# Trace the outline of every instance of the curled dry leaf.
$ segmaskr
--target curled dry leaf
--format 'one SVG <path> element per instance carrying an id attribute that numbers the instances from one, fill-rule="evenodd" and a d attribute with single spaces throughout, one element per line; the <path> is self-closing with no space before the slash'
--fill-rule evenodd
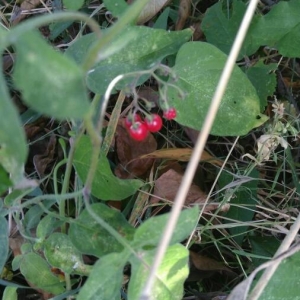
<path id="1" fill-rule="evenodd" d="M 146 5 L 138 18 L 137 23 L 139 24 L 143 24 L 150 20 L 153 17 L 165 6 L 171 1 L 169 0 L 150 0 Z M 134 2 L 133 0 L 127 0 L 128 4 L 130 4 Z"/>
<path id="2" fill-rule="evenodd" d="M 189 148 L 172 148 L 170 149 L 161 149 L 144 155 L 139 157 L 140 158 L 170 159 L 174 160 L 183 161 L 189 161 L 193 150 Z M 202 154 L 201 158 L 199 160 L 202 162 L 206 162 L 217 165 L 221 167 L 223 163 L 221 160 L 219 160 L 212 156 L 206 151 L 205 150 Z"/>
<path id="3" fill-rule="evenodd" d="M 11 19 L 10 21 L 12 25 L 16 25 L 17 24 L 29 14 L 31 10 L 35 8 L 41 4 L 41 1 L 39 0 L 23 0 L 20 6 L 15 5 L 12 14 Z"/>
<path id="4" fill-rule="evenodd" d="M 204 278 L 212 276 L 214 273 L 219 272 L 225 272 L 227 276 L 232 277 L 236 277 L 237 275 L 236 273 L 232 271 L 232 270 L 223 264 L 213 259 L 203 255 L 197 253 L 192 251 L 190 251 L 190 267 L 191 265 L 190 272 L 189 281 L 196 281 L 201 279 Z"/>
<path id="5" fill-rule="evenodd" d="M 186 21 L 190 15 L 191 11 L 191 8 L 192 0 L 180 0 L 180 2 L 178 12 L 178 18 L 175 26 L 175 30 L 181 30 L 184 28 Z"/>
<path id="6" fill-rule="evenodd" d="M 140 159 L 136 159 L 141 156 L 152 152 L 156 150 L 157 146 L 156 140 L 150 132 L 144 141 L 137 141 L 131 138 L 125 125 L 125 118 L 121 118 L 119 122 L 116 132 L 115 143 L 117 150 L 117 155 L 120 162 L 116 168 L 115 173 L 118 177 L 123 178 L 132 178 L 136 176 L 140 176 L 147 172 L 152 165 L 154 161 L 152 158 Z"/>
<path id="7" fill-rule="evenodd" d="M 33 158 L 33 162 L 36 170 L 40 178 L 44 177 L 47 168 L 55 159 L 56 141 L 56 137 L 53 133 L 47 143 L 45 152 L 41 154 L 35 155 Z"/>
<path id="8" fill-rule="evenodd" d="M 146 86 L 142 86 L 144 87 L 140 87 L 138 91 L 138 95 L 140 98 L 144 98 L 148 101 L 158 106 L 159 102 L 159 93 L 155 90 L 153 88 Z"/>
<path id="9" fill-rule="evenodd" d="M 155 181 L 155 185 L 153 195 L 150 200 L 151 203 L 158 203 L 160 200 L 165 199 L 173 202 L 176 195 L 179 187 L 182 180 L 183 175 L 179 173 L 172 169 L 171 169 L 162 175 Z M 192 184 L 186 198 L 185 203 L 187 206 L 195 204 L 200 204 L 205 202 L 207 196 L 196 184 Z M 204 208 L 204 212 L 213 210 L 217 208 L 217 204 L 209 204 Z"/>

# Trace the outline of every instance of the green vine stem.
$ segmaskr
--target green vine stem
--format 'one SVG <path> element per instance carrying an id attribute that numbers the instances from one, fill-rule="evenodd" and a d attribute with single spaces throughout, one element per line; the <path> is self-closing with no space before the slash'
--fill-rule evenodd
<path id="1" fill-rule="evenodd" d="M 26 32 L 48 24 L 53 22 L 64 21 L 72 21 L 77 20 L 85 22 L 97 36 L 100 39 L 102 35 L 101 31 L 97 22 L 86 15 L 82 13 L 76 12 L 58 12 L 53 14 L 40 16 L 40 17 L 33 18 L 26 21 L 15 27 L 13 27 L 7 35 L 3 37 L 1 47 L 4 48 L 8 47 L 12 43 L 13 43 L 17 40 L 19 36 L 23 35 Z"/>

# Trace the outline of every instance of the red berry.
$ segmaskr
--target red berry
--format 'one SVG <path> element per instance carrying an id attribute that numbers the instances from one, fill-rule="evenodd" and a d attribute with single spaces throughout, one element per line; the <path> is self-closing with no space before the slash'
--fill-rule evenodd
<path id="1" fill-rule="evenodd" d="M 127 116 L 125 120 L 125 124 L 126 128 L 128 128 L 129 129 L 133 123 L 138 122 L 142 122 L 141 116 L 139 114 L 135 114 L 133 117 L 133 115 Z M 131 121 L 135 120 L 134 121 L 134 122 Z"/>
<path id="2" fill-rule="evenodd" d="M 146 124 L 150 132 L 158 132 L 162 127 L 162 120 L 160 116 L 156 114 L 152 114 L 150 117 L 146 118 Z"/>
<path id="3" fill-rule="evenodd" d="M 137 122 L 136 122 L 129 127 L 129 133 L 132 138 L 138 141 L 141 141 L 145 139 L 146 138 L 148 134 L 148 130 L 147 126 L 143 123 L 139 121 Z"/>
<path id="4" fill-rule="evenodd" d="M 176 118 L 177 114 L 177 113 L 176 109 L 172 107 L 173 108 L 170 108 L 165 111 L 164 110 L 163 116 L 168 120 L 172 120 Z"/>

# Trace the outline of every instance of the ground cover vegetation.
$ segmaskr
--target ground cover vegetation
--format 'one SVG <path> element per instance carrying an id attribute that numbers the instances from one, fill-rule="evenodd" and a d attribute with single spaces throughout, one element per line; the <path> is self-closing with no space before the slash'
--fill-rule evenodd
<path id="1" fill-rule="evenodd" d="M 140 299 L 165 225 L 188 162 L 201 129 L 217 84 L 249 1 L 155 0 L 124 1 L 68 0 L 1 0 L 0 5 L 0 46 L 2 57 L 0 80 L 0 278 L 2 299 L 74 299 L 83 300 Z M 299 185 L 300 29 L 300 2 L 296 0 L 284 1 L 260 0 L 223 98 L 203 154 L 167 251 L 160 266 L 151 291 L 151 299 L 246 299 L 246 293 L 260 283 L 256 269 L 282 261 L 258 299 L 298 299 L 300 262 L 299 241 Z M 292 236 L 283 254 L 272 260 L 280 248 Z"/>

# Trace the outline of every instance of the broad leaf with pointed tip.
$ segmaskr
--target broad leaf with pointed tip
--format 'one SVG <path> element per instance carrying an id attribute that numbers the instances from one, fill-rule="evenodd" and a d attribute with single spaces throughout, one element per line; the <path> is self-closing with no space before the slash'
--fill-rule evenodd
<path id="1" fill-rule="evenodd" d="M 183 100 L 179 95 L 177 90 L 169 88 L 168 93 L 169 106 L 174 106 L 177 110 L 177 116 L 176 121 L 183 125 L 200 131 L 204 121 L 227 57 L 224 53 L 214 46 L 210 44 L 202 42 L 189 42 L 182 46 L 177 55 L 174 70 L 178 76 L 177 86 L 188 94 Z M 260 114 L 260 100 L 255 89 L 245 74 L 236 66 L 235 66 L 211 131 L 211 134 L 221 136 L 232 136 L 245 135 L 252 129 L 261 125 L 267 120 L 266 116 Z"/>
<path id="2" fill-rule="evenodd" d="M 140 26 L 129 26 L 123 30 L 121 34 L 109 45 L 104 49 L 112 49 L 114 54 L 96 64 L 88 74 L 87 79 L 88 86 L 94 93 L 104 94 L 110 82 L 118 75 L 144 70 L 150 68 L 161 61 L 165 57 L 171 54 L 176 53 L 181 46 L 190 39 L 192 32 L 190 29 L 176 32 L 169 32 L 164 30 L 151 28 Z M 92 44 L 96 41 L 96 37 L 93 33 L 78 39 L 66 52 L 67 55 L 73 57 L 78 63 L 82 63 L 84 58 Z M 117 84 L 116 89 L 121 89 L 130 83 L 135 82 L 135 76 L 131 76 L 124 79 Z M 130 37 L 130 43 L 120 51 L 116 51 L 119 42 L 121 45 Z M 135 84 L 139 85 L 149 78 L 149 75 L 143 75 Z"/>

